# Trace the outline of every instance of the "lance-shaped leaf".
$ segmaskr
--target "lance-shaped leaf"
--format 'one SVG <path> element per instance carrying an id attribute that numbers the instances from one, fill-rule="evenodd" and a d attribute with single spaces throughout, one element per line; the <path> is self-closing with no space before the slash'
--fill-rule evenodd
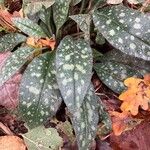
<path id="1" fill-rule="evenodd" d="M 47 34 L 48 34 L 48 36 L 52 37 L 53 35 L 54 32 L 55 34 L 55 27 L 53 17 L 52 7 L 47 8 L 47 9 L 44 7 L 43 6 L 39 13 L 39 18 L 43 21 L 39 23 L 41 24 L 40 25 L 41 27 L 43 30 L 47 28 L 48 32 L 44 32 Z M 42 27 L 41 25 L 44 24 L 42 25 L 46 27 Z"/>
<path id="2" fill-rule="evenodd" d="M 76 111 L 82 104 L 84 98 L 86 94 L 88 87 L 89 86 L 92 74 L 92 50 L 89 45 L 84 39 L 74 40 L 69 36 L 66 36 L 61 42 L 57 49 L 56 56 L 56 64 L 57 74 L 56 74 L 59 87 L 64 100 L 67 106 L 72 113 Z"/>
<path id="3" fill-rule="evenodd" d="M 29 132 L 23 135 L 21 136 L 23 136 L 28 149 L 31 150 L 56 150 L 60 148 L 58 147 L 61 147 L 63 143 L 63 140 L 59 135 L 56 129 L 52 128 L 44 128 L 44 126 L 40 126 L 38 127 L 28 131 Z"/>
<path id="4" fill-rule="evenodd" d="M 19 48 L 14 52 L 13 53 L 6 61 L 5 64 L 0 71 L 0 85 L 2 85 L 4 83 L 10 78 L 24 65 L 27 60 L 27 59 L 33 52 L 33 48 L 27 47 L 22 47 L 20 48 Z"/>
<path id="5" fill-rule="evenodd" d="M 20 103 L 19 108 L 20 112 L 22 115 L 23 119 L 27 122 L 29 127 L 32 128 L 41 124 L 49 117 L 50 117 L 54 116 L 58 109 L 62 101 L 59 89 L 58 90 L 58 85 L 56 81 L 56 76 L 55 78 L 56 73 L 54 65 L 54 61 L 55 55 L 54 53 L 47 53 L 33 60 L 26 70 L 23 76 L 20 89 Z"/>
<path id="6" fill-rule="evenodd" d="M 138 71 L 127 65 L 118 63 L 119 62 L 113 62 L 110 61 L 106 62 L 94 64 L 96 65 L 94 67 L 100 79 L 105 84 L 111 89 L 115 92 L 118 93 L 122 92 L 125 88 L 124 84 L 123 83 L 124 80 L 129 77 L 136 76 L 142 76 L 142 74 Z"/>
<path id="7" fill-rule="evenodd" d="M 100 60 L 103 61 L 110 61 L 117 62 L 123 64 L 125 64 L 131 67 L 132 67 L 133 70 L 135 70 L 141 74 L 144 75 L 147 73 L 150 73 L 150 62 L 136 57 L 131 56 L 121 52 L 121 51 L 115 49 L 113 50 L 108 52 L 104 55 L 100 57 Z"/>
<path id="8" fill-rule="evenodd" d="M 44 5 L 46 9 L 47 8 L 54 4 L 55 0 L 29 0 L 31 1 L 27 1 L 29 2 L 24 4 L 24 9 L 23 9 L 25 14 L 27 15 L 28 14 L 33 15 L 41 10 Z"/>
<path id="9" fill-rule="evenodd" d="M 95 137 L 97 129 L 98 119 L 99 121 L 98 108 L 98 97 L 95 95 L 94 90 L 92 86 L 91 85 L 84 100 L 82 105 L 78 111 L 73 114 L 72 121 L 73 126 L 76 134 L 79 150 L 89 150 L 90 148 L 90 146 Z"/>
<path id="10" fill-rule="evenodd" d="M 150 60 L 150 40 L 149 42 L 150 36 L 150 31 L 149 26 L 150 22 L 150 18 L 148 14 L 144 14 L 136 10 L 133 10 L 121 5 L 119 6 L 107 7 L 94 12 L 93 17 L 94 23 L 97 28 L 110 43 L 115 47 L 125 53 L 137 57 L 147 60 Z"/>
<path id="11" fill-rule="evenodd" d="M 71 0 L 56 0 L 53 6 L 53 14 L 54 20 L 57 30 L 57 32 L 66 21 L 68 14 L 69 7 Z"/>
<path id="12" fill-rule="evenodd" d="M 31 21 L 30 19 L 26 18 L 18 18 L 16 17 L 12 19 L 13 22 L 15 26 L 21 30 L 21 31 L 30 36 L 36 37 L 41 38 L 39 37 L 43 37 L 47 36 L 45 34 L 39 25 Z"/>
<path id="13" fill-rule="evenodd" d="M 90 31 L 91 16 L 88 14 L 80 14 L 76 15 L 73 15 L 69 17 L 74 20 L 79 26 L 82 31 L 86 33 L 89 33 Z"/>
<path id="14" fill-rule="evenodd" d="M 102 137 L 107 136 L 105 135 L 109 134 L 112 129 L 112 124 L 111 119 L 103 104 L 101 100 L 99 98 L 99 109 L 100 123 L 100 127 L 98 129 L 98 135 L 100 135 Z"/>
<path id="15" fill-rule="evenodd" d="M 90 37 L 90 29 L 91 19 L 91 15 L 87 14 L 80 14 L 76 15 L 73 15 L 69 17 L 74 20 L 78 25 L 81 30 L 85 33 L 85 39 L 89 39 Z"/>
<path id="16" fill-rule="evenodd" d="M 19 44 L 25 41 L 26 39 L 26 37 L 25 36 L 18 33 L 9 33 L 11 34 L 7 34 L 1 37 L 0 40 L 0 52 L 9 51 L 13 50 L 14 48 L 15 47 Z"/>

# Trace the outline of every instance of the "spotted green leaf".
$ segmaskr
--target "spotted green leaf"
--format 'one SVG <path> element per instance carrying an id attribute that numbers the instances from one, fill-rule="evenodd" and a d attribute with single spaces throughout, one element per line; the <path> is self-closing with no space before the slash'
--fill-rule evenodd
<path id="1" fill-rule="evenodd" d="M 40 23 L 41 28 L 44 30 L 48 29 L 46 30 L 49 30 L 44 32 L 50 37 L 52 37 L 54 35 L 55 31 L 55 27 L 53 19 L 53 16 L 52 7 L 47 8 L 47 9 L 43 6 L 39 13 L 39 17 L 42 21 Z M 42 26 L 43 24 L 43 28 Z"/>
<path id="2" fill-rule="evenodd" d="M 29 130 L 27 134 L 22 135 L 24 139 L 28 149 L 31 150 L 56 150 L 60 148 L 58 147 L 61 147 L 63 143 L 63 140 L 59 135 L 56 129 L 52 128 L 44 128 L 44 126 L 40 126 L 35 128 L 31 130 Z"/>
<path id="3" fill-rule="evenodd" d="M 47 8 L 54 4 L 55 0 L 30 0 L 29 2 L 24 4 L 24 9 L 23 10 L 26 15 L 28 14 L 33 15 L 41 10 L 44 5 L 46 9 Z"/>
<path id="4" fill-rule="evenodd" d="M 90 29 L 91 19 L 91 15 L 87 14 L 80 14 L 76 15 L 73 15 L 69 17 L 74 20 L 78 25 L 81 30 L 85 33 L 85 39 L 87 39 L 87 41 L 90 37 Z"/>
<path id="5" fill-rule="evenodd" d="M 136 57 L 131 56 L 121 52 L 121 51 L 115 49 L 111 51 L 106 53 L 106 54 L 100 57 L 101 61 L 110 61 L 117 62 L 123 64 L 125 64 L 131 67 L 132 67 L 132 69 L 137 71 L 138 72 L 143 75 L 149 73 L 150 71 L 150 62 Z"/>
<path id="6" fill-rule="evenodd" d="M 26 18 L 19 18 L 16 17 L 12 19 L 13 22 L 15 26 L 19 28 L 21 31 L 30 36 L 36 37 L 40 37 L 38 38 L 43 37 L 47 36 L 45 34 L 39 25 L 31 21 L 30 19 Z"/>
<path id="7" fill-rule="evenodd" d="M 97 129 L 98 119 L 99 121 L 98 109 L 99 105 L 98 104 L 98 97 L 95 95 L 93 87 L 91 86 L 88 91 L 83 103 L 79 110 L 73 114 L 72 121 L 73 126 L 76 134 L 79 150 L 90 150 L 90 148 L 91 144 L 95 137 Z"/>
<path id="8" fill-rule="evenodd" d="M 25 41 L 26 39 L 26 37 L 25 36 L 18 33 L 9 33 L 11 34 L 7 34 L 1 37 L 0 40 L 0 52 L 6 51 L 10 51 L 14 49 L 12 48 L 14 48 L 19 44 Z"/>
<path id="9" fill-rule="evenodd" d="M 98 134 L 103 137 L 107 135 L 111 132 L 112 128 L 112 124 L 111 119 L 103 104 L 101 100 L 99 100 L 99 110 L 100 122 L 100 126 L 102 127 L 98 128 Z"/>
<path id="10" fill-rule="evenodd" d="M 106 40 L 101 33 L 98 32 L 96 36 L 96 39 L 95 40 L 97 44 L 102 45 L 106 43 Z"/>
<path id="11" fill-rule="evenodd" d="M 104 83 L 105 84 L 111 89 L 115 92 L 117 93 L 121 93 L 125 88 L 124 84 L 123 83 L 124 80 L 129 77 L 136 76 L 140 76 L 141 78 L 142 74 L 135 69 L 134 69 L 131 67 L 127 65 L 116 62 L 106 61 L 108 62 L 97 63 L 94 67 L 99 77 Z"/>
<path id="12" fill-rule="evenodd" d="M 53 6 L 53 14 L 54 20 L 57 30 L 58 31 L 66 21 L 68 14 L 69 7 L 71 0 L 55 0 L 55 2 Z"/>
<path id="13" fill-rule="evenodd" d="M 76 111 L 82 104 L 84 98 L 86 94 L 88 87 L 90 83 L 92 72 L 92 50 L 89 45 L 84 39 L 74 40 L 69 36 L 66 36 L 61 42 L 57 49 L 56 56 L 56 66 L 57 74 L 56 74 L 59 87 L 64 100 L 67 106 L 72 113 Z"/>
<path id="14" fill-rule="evenodd" d="M 54 65 L 54 60 L 55 56 L 54 53 L 47 53 L 33 60 L 28 67 L 25 72 L 23 76 L 20 88 L 20 101 L 19 110 L 22 115 L 23 119 L 27 122 L 29 127 L 32 128 L 38 126 L 44 122 L 49 117 L 50 117 L 54 116 L 58 109 L 62 101 L 55 75 L 56 75 L 56 73 Z"/>
<path id="15" fill-rule="evenodd" d="M 150 60 L 150 31 L 149 27 L 150 21 L 150 17 L 148 14 L 144 14 L 136 10 L 130 9 L 126 7 L 121 5 L 117 5 L 117 6 L 106 7 L 97 11 L 94 12 L 93 17 L 94 23 L 96 27 L 111 44 L 118 49 L 127 54 L 147 60 Z"/>
<path id="16" fill-rule="evenodd" d="M 12 54 L 6 61 L 5 64 L 0 71 L 0 85 L 2 85 L 4 83 L 10 78 L 24 65 L 27 60 L 27 59 L 33 52 L 33 48 L 27 47 L 22 47 L 20 48 L 19 48 L 14 52 Z"/>

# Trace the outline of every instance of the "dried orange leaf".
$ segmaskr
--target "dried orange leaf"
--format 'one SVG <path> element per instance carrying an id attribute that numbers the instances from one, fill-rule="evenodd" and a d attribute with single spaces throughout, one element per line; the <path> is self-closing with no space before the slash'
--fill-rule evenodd
<path id="1" fill-rule="evenodd" d="M 122 132 L 127 131 L 132 129 L 137 125 L 141 123 L 142 119 L 137 119 L 132 117 L 130 113 L 126 112 L 124 112 L 120 113 L 115 111 L 111 111 L 109 112 L 112 118 L 112 126 L 114 134 L 117 136 L 121 135 Z"/>
<path id="2" fill-rule="evenodd" d="M 40 39 L 32 37 L 31 37 L 27 38 L 27 39 L 26 43 L 31 46 L 37 48 L 47 47 L 52 49 L 52 51 L 55 47 L 56 41 L 55 40 L 51 38 L 52 39 L 47 38 L 43 39 L 42 38 Z"/>
<path id="3" fill-rule="evenodd" d="M 147 110 L 148 108 L 148 104 L 150 101 L 150 86 L 149 81 L 150 83 L 148 76 L 144 76 L 146 77 L 144 79 L 134 78 L 136 77 L 127 78 L 124 82 L 124 84 L 129 88 L 119 96 L 119 99 L 123 101 L 122 106 L 121 104 L 121 109 L 123 112 L 127 112 L 130 111 L 132 115 L 137 115 L 138 113 L 139 108 L 140 106 L 143 110 Z"/>

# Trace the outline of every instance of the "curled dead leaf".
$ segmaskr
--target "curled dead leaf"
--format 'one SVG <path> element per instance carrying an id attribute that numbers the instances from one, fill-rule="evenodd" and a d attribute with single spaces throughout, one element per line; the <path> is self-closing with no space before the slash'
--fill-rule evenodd
<path id="1" fill-rule="evenodd" d="M 13 24 L 11 19 L 14 17 L 20 17 L 20 13 L 16 11 L 12 14 L 11 14 L 5 9 L 3 10 L 2 8 L 0 11 L 0 26 L 1 26 L 5 29 L 9 31 L 13 32 L 17 30 L 15 26 Z"/>
<path id="2" fill-rule="evenodd" d="M 47 47 L 52 49 L 52 51 L 55 47 L 56 41 L 52 38 L 48 39 L 50 38 L 44 38 L 46 39 L 42 38 L 40 39 L 32 37 L 28 37 L 26 43 L 31 46 L 37 48 Z"/>

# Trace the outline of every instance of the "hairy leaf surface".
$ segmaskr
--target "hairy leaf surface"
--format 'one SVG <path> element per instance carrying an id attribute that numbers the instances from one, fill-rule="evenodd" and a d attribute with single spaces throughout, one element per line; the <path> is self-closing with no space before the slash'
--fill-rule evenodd
<path id="1" fill-rule="evenodd" d="M 71 112 L 75 112 L 82 104 L 84 98 L 86 94 L 88 87 L 90 83 L 92 72 L 92 50 L 89 45 L 84 39 L 74 40 L 69 36 L 68 36 L 63 39 L 58 47 L 56 54 L 56 64 L 57 74 L 56 74 L 59 87 L 61 91 L 64 100 L 67 106 Z"/>
<path id="2" fill-rule="evenodd" d="M 43 37 L 47 36 L 45 34 L 39 25 L 33 22 L 29 19 L 25 18 L 18 18 L 16 17 L 12 19 L 13 22 L 15 26 L 19 28 L 21 31 L 30 36 L 36 37 L 40 37 L 38 38 Z"/>
<path id="3" fill-rule="evenodd" d="M 26 39 L 26 37 L 25 36 L 18 33 L 9 33 L 11 34 L 7 34 L 1 37 L 0 40 L 0 52 L 9 51 L 13 50 L 13 48 L 17 46 L 19 44 L 25 41 Z"/>
<path id="4" fill-rule="evenodd" d="M 52 128 L 44 128 L 44 126 L 40 126 L 31 130 L 29 130 L 29 132 L 23 135 L 21 136 L 23 136 L 29 150 L 53 150 L 58 149 L 62 146 L 63 140 L 59 135 L 56 129 Z"/>
<path id="5" fill-rule="evenodd" d="M 116 62 L 115 62 L 107 61 L 109 62 L 104 62 L 95 64 L 95 66 L 94 67 L 100 79 L 101 80 L 111 89 L 115 92 L 118 93 L 122 92 L 125 88 L 124 84 L 123 83 L 124 80 L 129 77 L 136 76 L 142 76 L 142 74 L 136 70 L 131 67 L 127 65 Z"/>
<path id="6" fill-rule="evenodd" d="M 149 42 L 150 36 L 150 31 L 149 26 L 150 22 L 150 18 L 148 14 L 144 14 L 136 10 L 133 10 L 121 5 L 117 6 L 107 7 L 94 12 L 93 17 L 94 23 L 97 28 L 110 43 L 115 47 L 125 53 L 137 57 L 147 60 L 150 60 L 150 40 Z"/>
<path id="7" fill-rule="evenodd" d="M 29 127 L 32 128 L 41 124 L 49 117 L 50 117 L 54 116 L 60 105 L 62 101 L 59 89 L 58 88 L 58 84 L 57 84 L 55 75 L 56 75 L 55 67 L 54 62 L 55 54 L 53 53 L 47 53 L 33 60 L 28 67 L 25 72 L 23 76 L 20 89 L 20 101 L 19 110 L 22 115 L 23 119 L 27 122 Z"/>
<path id="8" fill-rule="evenodd" d="M 72 121 L 73 126 L 76 134 L 78 145 L 80 150 L 86 150 L 90 149 L 91 144 L 95 137 L 97 129 L 98 120 L 99 120 L 98 110 L 99 106 L 98 103 L 98 98 L 95 94 L 94 92 L 94 88 L 91 86 L 87 93 L 87 94 L 82 105 L 78 111 L 73 114 Z"/>
<path id="9" fill-rule="evenodd" d="M 55 23 L 57 30 L 57 32 L 66 21 L 68 14 L 69 7 L 71 0 L 56 0 L 54 5 L 53 6 L 53 15 Z"/>
<path id="10" fill-rule="evenodd" d="M 0 71 L 0 85 L 2 85 L 4 83 L 11 77 L 24 65 L 27 60 L 27 59 L 33 52 L 33 48 L 27 47 L 22 47 L 20 48 L 19 48 L 14 52 L 13 53 L 6 61 L 5 64 Z"/>

